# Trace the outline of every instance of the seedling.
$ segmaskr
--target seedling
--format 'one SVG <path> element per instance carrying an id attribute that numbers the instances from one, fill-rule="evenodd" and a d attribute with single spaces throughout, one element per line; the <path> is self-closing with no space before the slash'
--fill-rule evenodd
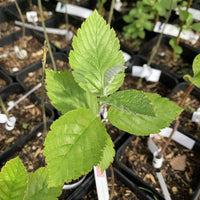
<path id="1" fill-rule="evenodd" d="M 200 54 L 196 56 L 193 62 L 193 77 L 192 77 L 189 75 L 185 75 L 184 78 L 186 81 L 190 82 L 190 85 L 186 88 L 182 97 L 182 99 L 178 106 L 182 107 L 183 106 L 187 98 L 188 97 L 195 86 L 199 88 L 200 88 Z M 169 144 L 174 134 L 177 130 L 179 126 L 179 120 L 180 116 L 179 114 L 177 118 L 176 118 L 173 130 L 170 136 L 167 141 L 158 155 L 159 159 L 162 156 Z"/>
<path id="2" fill-rule="evenodd" d="M 18 158 L 9 161 L 3 169 L 0 175 L 0 195 L 5 195 L 10 194 L 7 190 L 16 189 L 12 193 L 26 197 L 35 196 L 41 186 L 40 199 L 45 199 L 43 196 L 45 191 L 49 198 L 55 199 L 64 184 L 76 179 L 92 170 L 94 165 L 100 167 L 102 172 L 112 163 L 115 154 L 114 145 L 109 135 L 106 130 L 100 111 L 102 107 L 109 105 L 107 119 L 115 126 L 120 129 L 135 135 L 148 135 L 151 133 L 158 133 L 159 130 L 169 125 L 172 120 L 182 111 L 176 104 L 156 94 L 145 93 L 141 91 L 133 90 L 117 91 L 124 81 L 124 57 L 114 31 L 95 10 L 94 13 L 84 22 L 74 38 L 72 43 L 73 49 L 70 53 L 69 62 L 73 70 L 72 72 L 66 71 L 56 71 L 46 70 L 46 78 L 48 95 L 52 101 L 52 105 L 63 114 L 62 116 L 53 123 L 45 141 L 44 155 L 46 156 L 47 168 L 41 168 L 34 173 L 29 174 L 28 179 L 28 184 L 25 170 Z M 12 169 L 17 171 L 17 173 L 12 173 L 15 178 L 7 177 L 7 173 Z M 12 188 L 13 184 L 18 185 L 13 179 L 20 182 L 23 187 Z M 4 181 L 8 182 L 12 184 L 5 184 Z"/>
<path id="3" fill-rule="evenodd" d="M 123 19 L 125 19 L 123 20 L 129 24 L 123 28 L 124 32 L 125 32 L 124 37 L 126 39 L 133 38 L 131 39 L 136 39 L 134 43 L 134 45 L 139 45 L 142 43 L 138 40 L 141 39 L 145 39 L 146 35 L 145 30 L 152 31 L 155 23 L 158 21 L 160 16 L 165 17 L 166 17 L 168 11 L 170 7 L 170 1 L 164 0 L 153 1 L 149 0 L 144 0 L 140 1 L 137 1 L 136 6 L 136 8 L 131 9 L 131 10 L 128 15 L 125 15 Z M 177 2 L 178 1 L 174 1 L 173 6 L 175 9 Z"/>
<path id="4" fill-rule="evenodd" d="M 180 37 L 183 30 L 193 30 L 199 32 L 200 30 L 200 23 L 193 23 L 193 18 L 192 14 L 188 11 L 192 4 L 192 0 L 189 0 L 188 3 L 184 1 L 182 3 L 179 7 L 179 18 L 181 22 L 179 32 L 176 38 L 171 39 L 169 43 L 173 50 L 172 57 L 169 63 L 173 61 L 174 60 L 178 59 L 182 53 L 183 50 L 181 46 L 179 45 L 180 41 Z M 187 6 L 185 11 L 182 8 L 183 6 Z"/>

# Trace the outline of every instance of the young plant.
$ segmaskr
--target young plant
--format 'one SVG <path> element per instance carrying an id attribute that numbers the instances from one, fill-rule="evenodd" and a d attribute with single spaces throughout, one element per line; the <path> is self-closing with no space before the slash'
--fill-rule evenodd
<path id="1" fill-rule="evenodd" d="M 183 1 L 178 7 L 179 12 L 179 16 L 180 22 L 181 20 L 179 32 L 176 38 L 172 38 L 169 43 L 173 50 L 172 57 L 170 61 L 170 62 L 179 58 L 182 53 L 183 49 L 182 48 L 179 44 L 180 40 L 180 36 L 183 30 L 188 30 L 186 31 L 193 30 L 199 32 L 200 32 L 200 23 L 193 23 L 193 18 L 192 14 L 188 11 L 191 6 L 192 2 L 192 0 L 187 1 L 189 2 Z M 181 9 L 185 6 L 186 6 L 186 10 Z"/>
<path id="2" fill-rule="evenodd" d="M 99 166 L 103 172 L 112 163 L 115 154 L 114 145 L 109 135 L 101 118 L 101 108 L 108 105 L 109 107 L 107 118 L 113 125 L 120 129 L 135 135 L 148 135 L 151 133 L 157 133 L 163 128 L 169 125 L 174 118 L 182 111 L 176 104 L 156 94 L 145 93 L 141 91 L 133 90 L 118 91 L 124 80 L 125 73 L 124 58 L 114 31 L 95 10 L 94 13 L 84 22 L 74 38 L 72 43 L 73 49 L 70 53 L 69 57 L 69 61 L 73 71 L 56 71 L 46 70 L 46 78 L 48 95 L 52 101 L 53 106 L 63 114 L 53 123 L 45 141 L 44 155 L 46 156 L 47 168 L 41 168 L 34 173 L 28 174 L 28 187 L 27 184 L 26 173 L 18 158 L 7 163 L 0 175 L 0 196 L 6 194 L 11 191 L 13 185 L 16 186 L 19 180 L 23 187 L 14 188 L 13 194 L 21 194 L 29 197 L 34 196 L 37 191 L 44 186 L 47 193 L 52 190 L 52 199 L 55 199 L 55 194 L 59 194 L 64 182 L 68 183 L 72 180 L 76 179 L 92 170 L 94 166 Z M 16 169 L 18 170 L 15 174 L 9 172 Z M 18 166 L 20 167 L 10 167 L 10 163 Z M 7 178 L 8 174 L 12 174 L 12 177 Z M 40 199 L 44 199 L 41 192 Z M 3 184 L 6 179 L 7 184 Z M 27 198 L 17 198 L 20 199 L 29 199 Z M 37 178 L 42 175 L 41 179 Z"/>
<path id="3" fill-rule="evenodd" d="M 185 75 L 184 78 L 186 81 L 190 82 L 190 85 L 186 88 L 182 97 L 182 99 L 178 106 L 182 107 L 183 106 L 187 98 L 188 97 L 195 86 L 199 88 L 200 88 L 200 54 L 196 56 L 193 62 L 193 77 L 192 77 L 189 75 Z M 173 130 L 170 136 L 167 141 L 158 155 L 159 158 L 161 158 L 161 157 L 165 151 L 169 144 L 174 134 L 177 130 L 179 126 L 179 121 L 180 115 L 178 115 L 178 117 L 176 119 Z"/>
<path id="4" fill-rule="evenodd" d="M 128 15 L 125 15 L 123 19 L 125 19 L 123 20 L 129 24 L 123 28 L 124 32 L 125 32 L 124 37 L 126 39 L 133 38 L 131 39 L 136 39 L 134 43 L 136 46 L 140 45 L 140 43 L 139 39 L 144 39 L 146 35 L 145 30 L 152 31 L 155 23 L 159 20 L 159 17 L 166 17 L 168 11 L 170 7 L 170 1 L 166 0 L 144 0 L 140 1 L 137 1 L 136 6 L 135 8 L 131 9 L 131 10 Z M 174 0 L 173 5 L 172 7 L 175 8 L 177 4 L 177 0 Z"/>

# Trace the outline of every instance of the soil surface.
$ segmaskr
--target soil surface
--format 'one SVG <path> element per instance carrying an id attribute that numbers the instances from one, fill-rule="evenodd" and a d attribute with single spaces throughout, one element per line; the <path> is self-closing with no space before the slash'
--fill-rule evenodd
<path id="1" fill-rule="evenodd" d="M 41 122 L 42 122 L 42 114 L 41 109 L 37 102 L 32 102 L 29 97 L 27 97 L 13 108 L 9 113 L 9 117 L 14 116 L 16 117 L 16 123 L 14 129 L 11 131 L 7 131 L 5 128 L 5 124 L 0 124 L 1 133 L 0 142 L 0 152 L 4 151 L 7 148 L 14 143 L 18 139 L 32 130 Z M 13 101 L 15 102 L 17 100 L 21 97 L 22 97 L 22 94 L 13 94 L 8 97 L 4 103 L 4 104 L 7 108 L 8 102 Z M 1 113 L 3 113 L 2 109 L 0 107 Z M 47 118 L 48 120 L 48 115 Z"/>
<path id="2" fill-rule="evenodd" d="M 172 51 L 170 47 L 166 45 L 162 45 L 162 43 L 157 52 L 158 52 L 152 62 L 158 65 L 163 67 L 168 70 L 179 75 L 185 74 L 189 70 L 191 69 L 191 65 L 188 61 L 181 57 L 176 60 L 173 61 L 169 63 L 169 62 L 171 59 L 172 55 Z M 151 52 L 147 52 L 147 54 L 143 56 L 147 56 L 149 58 L 152 52 L 151 50 Z M 152 48 L 153 50 L 153 47 Z"/>
<path id="3" fill-rule="evenodd" d="M 8 21 L 10 22 L 6 22 L 0 23 L 0 38 L 4 38 L 3 37 L 12 33 L 21 29 L 19 28 L 21 27 L 15 26 L 13 21 Z"/>
<path id="4" fill-rule="evenodd" d="M 7 84 L 6 81 L 0 78 L 0 90 L 4 88 Z"/>
<path id="5" fill-rule="evenodd" d="M 170 89 L 165 86 L 165 85 L 160 82 L 148 82 L 144 79 L 142 79 L 141 85 L 139 89 L 145 92 L 156 93 L 160 94 L 161 96 L 165 96 L 170 93 Z M 132 76 L 131 73 L 126 73 L 125 79 L 123 84 L 120 89 L 124 90 L 131 89 L 136 89 L 138 84 L 139 78 L 135 77 Z"/>
<path id="6" fill-rule="evenodd" d="M 140 200 L 132 191 L 121 182 L 115 178 L 114 191 L 114 198 L 113 196 L 112 200 Z M 97 193 L 95 185 L 94 185 L 92 189 L 89 191 L 87 195 L 86 194 L 82 200 L 96 200 L 97 198 Z M 108 188 L 110 193 L 111 187 L 112 189 L 111 179 L 112 178 L 108 177 Z"/>
<path id="7" fill-rule="evenodd" d="M 23 69 L 24 68 L 29 66 L 30 64 L 35 62 L 41 59 L 42 57 L 43 52 L 42 48 L 43 44 L 38 41 L 35 37 L 31 36 L 26 36 L 24 39 L 23 50 L 24 48 L 27 52 L 27 56 L 23 59 L 18 58 L 16 54 L 15 52 L 14 54 L 14 46 L 19 46 L 21 39 L 3 47 L 0 47 L 0 55 L 10 52 L 6 57 L 0 58 L 0 65 L 7 71 L 12 74 Z"/>
<path id="8" fill-rule="evenodd" d="M 200 176 L 200 155 L 195 152 L 191 151 L 176 143 L 172 141 L 165 152 L 163 165 L 160 170 L 163 176 L 168 188 L 170 195 L 173 200 L 179 200 L 190 199 L 198 184 Z M 136 139 L 131 141 L 125 148 L 120 158 L 120 161 L 130 168 L 140 177 L 146 182 L 155 188 L 157 191 L 162 193 L 156 174 L 157 170 L 152 166 L 152 160 L 153 156 L 147 147 L 147 143 L 148 137 L 136 137 Z M 165 137 L 159 140 L 155 140 L 157 146 L 161 148 L 166 141 Z M 176 162 L 175 166 L 180 166 L 180 170 L 173 166 L 173 162 Z M 182 159 L 182 162 L 179 161 Z"/>
<path id="9" fill-rule="evenodd" d="M 197 111 L 198 108 L 200 108 L 200 100 L 194 96 L 193 95 L 189 95 L 189 96 L 186 100 L 184 106 L 183 104 L 184 111 L 181 113 L 180 118 L 180 123 L 179 127 L 188 132 L 200 140 L 200 126 L 198 123 L 194 122 L 192 122 L 192 118 L 193 112 Z M 171 100 L 178 104 L 181 100 L 182 99 L 183 91 L 180 91 L 178 92 L 172 96 Z"/>

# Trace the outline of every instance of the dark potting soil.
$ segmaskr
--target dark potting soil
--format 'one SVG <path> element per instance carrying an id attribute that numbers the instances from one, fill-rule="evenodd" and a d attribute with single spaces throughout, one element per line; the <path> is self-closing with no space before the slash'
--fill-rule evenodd
<path id="1" fill-rule="evenodd" d="M 39 83 L 41 82 L 42 78 L 42 68 L 39 68 L 38 70 L 28 73 L 28 75 L 23 81 L 23 82 L 27 87 L 31 89 Z M 58 71 L 62 71 L 69 70 L 70 68 L 70 67 L 67 61 L 57 60 L 55 60 L 57 69 Z M 45 89 L 45 101 L 46 103 L 50 103 L 50 99 L 48 98 L 46 88 Z M 41 88 L 37 90 L 35 92 L 40 98 L 41 96 Z M 46 64 L 46 69 L 53 69 L 53 68 L 52 64 Z"/>
<path id="2" fill-rule="evenodd" d="M 115 127 L 109 122 L 105 122 L 107 131 L 108 134 L 109 132 L 109 136 L 110 135 L 113 142 L 114 142 L 117 137 L 124 132 Z"/>
<path id="3" fill-rule="evenodd" d="M 199 181 L 200 175 L 200 155 L 193 151 L 189 150 L 178 144 L 173 141 L 169 145 L 164 155 L 164 160 L 163 165 L 160 170 L 164 178 L 165 182 L 167 186 L 172 199 L 177 200 L 190 199 Z M 156 189 L 157 191 L 162 193 L 156 174 L 157 170 L 152 166 L 152 160 L 153 156 L 147 147 L 147 143 L 148 137 L 136 137 L 136 139 L 131 141 L 127 146 L 123 152 L 120 158 L 121 162 L 125 164 L 126 166 L 130 168 L 140 177 L 146 182 Z M 166 140 L 163 136 L 160 140 L 155 141 L 158 147 L 162 147 Z M 178 170 L 172 167 L 173 160 L 177 161 L 175 165 L 183 169 Z M 182 162 L 179 161 L 182 159 Z"/>
<path id="4" fill-rule="evenodd" d="M 7 131 L 5 128 L 5 124 L 0 124 L 1 135 L 0 138 L 0 152 L 4 151 L 4 150 L 10 146 L 20 137 L 26 134 L 30 131 L 41 122 L 42 122 L 42 114 L 41 109 L 37 102 L 34 103 L 27 97 L 13 108 L 13 109 L 9 111 L 9 116 L 15 116 L 16 118 L 16 123 L 14 129 L 11 131 Z M 9 101 L 15 101 L 22 97 L 22 94 L 13 94 L 8 97 L 8 99 L 3 104 L 7 107 Z M 3 113 L 2 109 L 0 108 L 1 113 Z M 47 118 L 48 120 L 48 115 Z"/>
<path id="5" fill-rule="evenodd" d="M 191 68 L 191 64 L 186 61 L 183 57 L 179 57 L 178 59 L 171 62 L 168 62 L 171 60 L 172 54 L 172 50 L 169 46 L 162 44 L 159 48 L 157 52 L 158 52 L 152 62 L 160 66 L 161 66 L 170 71 L 173 73 L 176 73 L 177 75 L 181 75 L 185 73 Z M 152 48 L 152 51 L 148 53 L 149 54 L 144 56 L 147 56 L 149 58 L 152 53 L 152 52 L 154 48 Z"/>
<path id="6" fill-rule="evenodd" d="M 188 132 L 197 138 L 200 139 L 200 126 L 198 123 L 194 122 L 192 122 L 192 118 L 193 112 L 197 111 L 198 108 L 200 108 L 200 100 L 195 97 L 196 96 L 190 95 L 189 96 L 186 100 L 184 106 L 183 104 L 184 111 L 181 113 L 180 118 L 180 123 L 179 127 Z M 181 100 L 182 99 L 183 91 L 180 91 L 171 97 L 171 100 L 178 104 Z"/>
<path id="7" fill-rule="evenodd" d="M 0 59 L 0 65 L 11 74 L 15 72 L 19 71 L 28 66 L 36 61 L 41 59 L 42 57 L 43 52 L 42 47 L 43 44 L 38 41 L 37 39 L 32 36 L 26 36 L 24 41 L 23 50 L 24 48 L 27 52 L 27 56 L 23 59 L 19 59 L 15 53 L 10 54 L 6 57 Z M 6 52 L 14 52 L 14 46 L 19 46 L 19 45 L 21 41 L 21 37 L 20 40 L 14 42 L 10 44 L 3 47 L 0 47 L 0 55 L 5 53 Z"/>
<path id="8" fill-rule="evenodd" d="M 15 26 L 13 21 L 8 21 L 10 22 L 6 22 L 0 23 L 0 38 L 1 38 L 14 32 L 20 30 L 20 27 L 16 26 Z"/>
<path id="9" fill-rule="evenodd" d="M 139 90 L 141 90 L 145 92 L 156 93 L 161 95 L 162 96 L 166 96 L 171 91 L 165 85 L 160 82 L 148 82 L 144 79 L 142 79 L 142 82 L 140 87 Z M 137 85 L 138 85 L 139 78 L 135 77 L 133 77 L 130 73 L 126 73 L 125 79 L 123 85 L 119 88 L 123 90 L 132 89 L 137 89 Z"/>
<path id="10" fill-rule="evenodd" d="M 115 179 L 114 190 L 114 198 L 113 196 L 112 200 L 139 200 L 139 198 L 127 187 L 122 183 L 119 180 Z M 94 185 L 90 191 L 89 191 L 87 195 L 86 194 L 82 200 L 96 200 L 97 198 L 97 193 L 95 185 Z M 110 193 L 111 187 L 112 189 L 111 179 L 110 177 L 107 178 L 108 182 L 108 187 Z"/>
<path id="11" fill-rule="evenodd" d="M 50 42 L 52 43 L 59 48 L 66 48 L 70 45 L 72 44 L 72 40 L 67 40 L 65 36 L 64 35 L 48 34 Z M 69 24 L 68 29 L 70 31 L 74 34 L 72 35 L 76 35 L 77 31 L 77 30 L 73 25 Z M 60 29 L 66 29 L 66 24 L 64 24 L 58 27 Z"/>

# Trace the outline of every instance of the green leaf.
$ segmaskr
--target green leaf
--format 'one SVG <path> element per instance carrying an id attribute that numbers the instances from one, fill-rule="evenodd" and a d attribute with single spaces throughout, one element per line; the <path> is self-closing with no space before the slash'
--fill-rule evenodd
<path id="1" fill-rule="evenodd" d="M 23 200 L 23 199 L 27 185 L 27 175 L 26 170 L 19 158 L 20 157 L 17 157 L 7 162 L 6 164 L 2 169 L 0 175 L 0 200 Z"/>
<path id="2" fill-rule="evenodd" d="M 103 151 L 103 156 L 100 162 L 97 166 L 99 166 L 101 168 L 101 172 L 102 172 L 107 169 L 111 162 L 112 164 L 113 160 L 113 159 L 115 155 L 114 145 L 109 135 L 107 135 L 106 145 Z"/>
<path id="3" fill-rule="evenodd" d="M 182 109 L 168 99 L 167 98 L 163 98 L 161 97 L 157 94 L 146 93 L 146 95 L 153 105 L 156 117 L 137 115 L 120 110 L 112 106 L 110 108 L 108 112 L 108 116 L 107 117 L 112 124 L 118 128 L 129 133 L 136 135 L 148 135 L 152 133 L 159 133 L 160 129 L 167 127 L 175 118 L 177 115 L 181 113 Z"/>
<path id="4" fill-rule="evenodd" d="M 113 94 L 108 97 L 103 97 L 99 99 L 100 101 L 109 105 L 111 105 L 121 111 L 136 115 L 142 115 L 151 117 L 155 117 L 155 113 L 154 112 L 153 107 L 150 100 L 149 100 L 144 92 L 136 90 L 122 90 L 124 91 L 119 91 Z"/>
<path id="5" fill-rule="evenodd" d="M 178 45 L 173 47 L 175 48 L 174 49 L 177 54 L 181 54 L 183 51 L 182 47 Z"/>
<path id="6" fill-rule="evenodd" d="M 183 10 L 179 9 L 179 16 L 181 21 L 186 21 L 189 16 L 189 12 L 187 10 Z"/>
<path id="7" fill-rule="evenodd" d="M 60 195 L 62 191 L 62 186 L 57 187 L 53 188 L 48 188 L 48 172 L 47 168 L 41 167 L 34 173 L 33 172 L 29 174 L 28 179 L 28 184 L 26 194 L 24 200 L 41 200 L 39 199 L 46 200 L 57 200 L 57 197 L 60 196 Z"/>
<path id="8" fill-rule="evenodd" d="M 69 71 L 61 71 L 57 72 L 50 70 L 46 70 L 46 81 L 47 85 L 46 87 L 48 92 L 47 93 L 49 97 L 52 101 L 52 105 L 63 114 L 71 110 L 73 110 L 79 108 L 90 108 L 96 114 L 98 111 L 97 98 L 94 96 L 86 92 L 81 88 L 79 86 L 75 81 L 73 76 L 72 75 Z"/>
<path id="9" fill-rule="evenodd" d="M 192 29 L 198 32 L 200 32 L 200 23 L 196 23 L 192 24 Z"/>
<path id="10" fill-rule="evenodd" d="M 192 78 L 190 75 L 185 75 L 184 78 L 186 80 L 193 83 L 196 87 L 200 88 L 200 54 L 196 56 L 193 62 L 193 67 L 192 65 L 193 70 L 193 74 L 194 74 Z"/>
<path id="11" fill-rule="evenodd" d="M 111 67 L 105 72 L 104 77 L 104 93 L 103 91 L 104 96 L 106 96 L 118 90 L 119 88 L 123 83 L 125 74 L 124 71 L 127 68 L 123 66 L 114 66 L 112 67 Z"/>
<path id="12" fill-rule="evenodd" d="M 71 66 L 74 70 L 72 73 L 79 85 L 84 89 L 89 92 L 99 96 L 103 95 L 104 83 L 104 74 L 110 67 L 115 66 L 124 66 L 124 59 L 122 51 L 119 51 L 120 47 L 119 42 L 113 29 L 110 29 L 110 26 L 106 24 L 105 20 L 98 14 L 96 9 L 91 16 L 82 24 L 81 29 L 79 29 L 76 36 L 74 36 L 72 45 L 74 50 L 70 51 L 69 62 Z"/>
<path id="13" fill-rule="evenodd" d="M 67 113 L 62 116 L 51 125 L 51 130 L 48 134 L 45 142 L 44 155 L 46 156 L 46 160 L 48 164 L 49 174 L 49 186 L 51 187 L 61 185 L 65 182 L 69 182 L 73 179 L 76 179 L 92 170 L 92 167 L 98 164 L 102 158 L 103 154 L 103 150 L 105 146 L 107 138 L 107 133 L 104 125 L 89 109 L 79 108 L 81 109 L 74 110 Z"/>

